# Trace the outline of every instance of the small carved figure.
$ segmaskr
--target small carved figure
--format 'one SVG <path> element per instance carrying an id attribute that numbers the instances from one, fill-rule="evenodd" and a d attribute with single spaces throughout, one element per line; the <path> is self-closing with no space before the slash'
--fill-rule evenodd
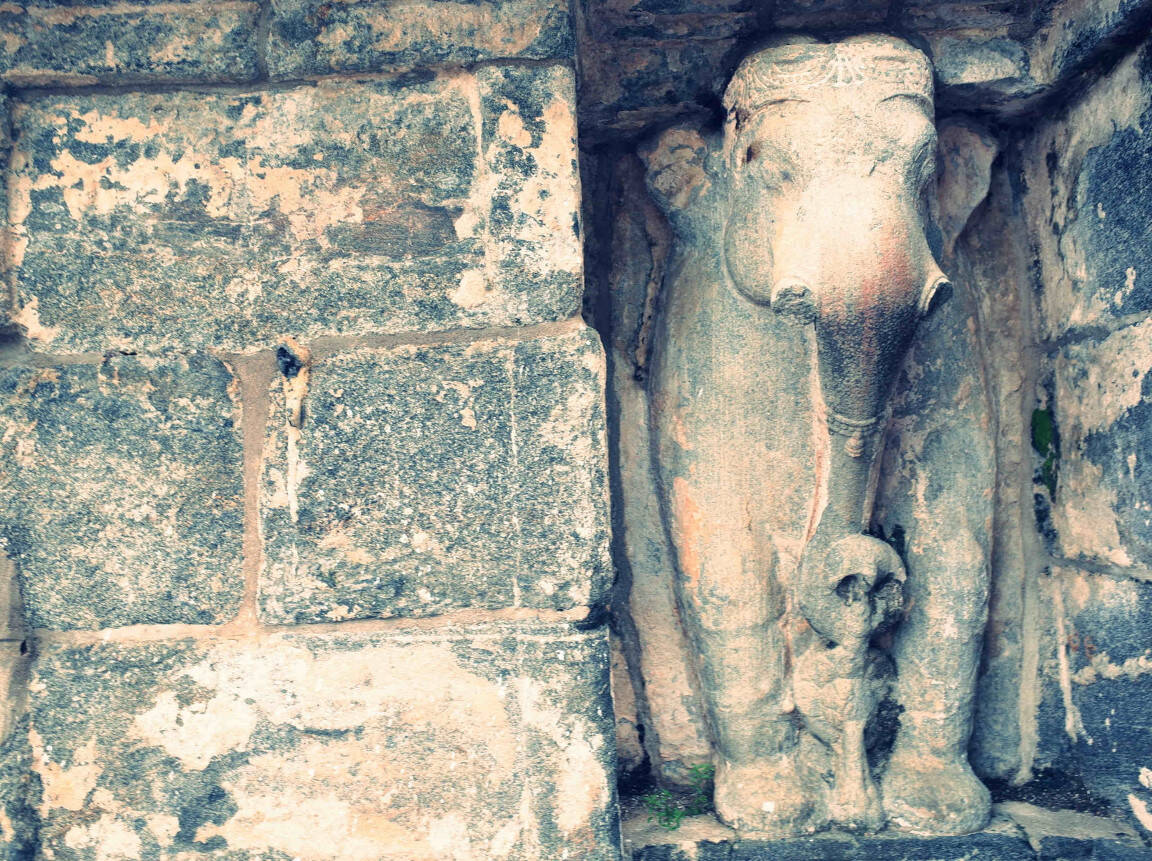
<path id="1" fill-rule="evenodd" d="M 923 54 L 896 38 L 868 35 L 830 44 L 794 37 L 754 52 L 741 63 L 725 93 L 726 122 L 722 134 L 710 137 L 685 128 L 671 129 L 644 152 L 650 189 L 671 223 L 676 239 L 654 336 L 649 389 L 653 456 L 667 532 L 677 565 L 677 594 L 716 748 L 716 812 L 735 828 L 776 835 L 801 833 L 832 825 L 877 830 L 887 823 L 924 833 L 963 833 L 986 822 L 989 796 L 966 762 L 972 692 L 987 601 L 986 536 L 958 520 L 953 536 L 923 528 L 903 554 L 870 531 L 890 395 L 921 320 L 952 291 L 930 248 L 937 175 L 931 67 Z M 880 702 L 899 725 L 889 757 L 870 764 L 868 745 Z M 949 559 L 930 558 L 947 546 Z"/>

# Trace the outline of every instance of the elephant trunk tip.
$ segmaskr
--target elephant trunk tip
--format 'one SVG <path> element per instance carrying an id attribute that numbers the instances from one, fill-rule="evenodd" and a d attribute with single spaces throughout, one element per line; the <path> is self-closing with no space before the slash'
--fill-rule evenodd
<path id="1" fill-rule="evenodd" d="M 784 277 L 777 280 L 773 286 L 771 293 L 770 306 L 778 313 L 787 315 L 806 322 L 815 321 L 817 314 L 817 303 L 815 291 L 802 279 L 794 277 Z"/>

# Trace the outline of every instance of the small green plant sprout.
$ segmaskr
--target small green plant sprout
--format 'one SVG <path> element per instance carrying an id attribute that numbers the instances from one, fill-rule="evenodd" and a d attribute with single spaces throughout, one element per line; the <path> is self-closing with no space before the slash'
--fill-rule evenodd
<path id="1" fill-rule="evenodd" d="M 712 786 L 715 770 L 712 764 L 698 764 L 689 767 L 689 788 L 687 794 L 675 795 L 667 789 L 662 788 L 646 795 L 642 799 L 649 811 L 648 822 L 655 822 L 661 827 L 669 831 L 678 829 L 686 816 L 693 816 L 711 812 L 712 808 Z"/>
<path id="2" fill-rule="evenodd" d="M 1034 409 L 1032 416 L 1032 448 L 1043 460 L 1039 469 L 1040 480 L 1048 489 L 1050 498 L 1054 499 L 1057 485 L 1060 453 L 1058 432 L 1050 409 Z"/>

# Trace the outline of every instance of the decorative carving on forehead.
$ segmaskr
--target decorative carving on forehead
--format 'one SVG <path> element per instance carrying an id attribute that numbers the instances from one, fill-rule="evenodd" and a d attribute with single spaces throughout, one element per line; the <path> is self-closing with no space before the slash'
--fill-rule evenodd
<path id="1" fill-rule="evenodd" d="M 749 56 L 740 64 L 725 93 L 724 102 L 726 110 L 752 113 L 775 101 L 792 98 L 814 88 L 865 87 L 876 92 L 877 100 L 895 95 L 910 95 L 924 98 L 931 104 L 933 97 L 933 79 L 930 64 L 922 53 L 901 41 L 872 38 L 828 44 L 803 41 L 790 42 L 765 48 Z"/>

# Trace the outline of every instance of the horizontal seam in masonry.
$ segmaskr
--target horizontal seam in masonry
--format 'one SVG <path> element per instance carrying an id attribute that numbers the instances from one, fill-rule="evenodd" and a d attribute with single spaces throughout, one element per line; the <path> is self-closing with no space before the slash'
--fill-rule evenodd
<path id="1" fill-rule="evenodd" d="M 556 66 L 572 67 L 576 61 L 573 57 L 541 58 L 494 58 L 466 64 L 447 64 L 357 72 L 339 72 L 294 78 L 272 79 L 255 78 L 239 81 L 144 81 L 120 83 L 70 84 L 47 86 L 10 86 L 7 92 L 10 98 L 19 102 L 24 102 L 61 97 L 84 97 L 96 95 L 123 95 L 179 92 L 248 95 L 265 92 L 282 92 L 327 82 L 361 82 L 386 81 L 404 78 L 414 71 L 431 71 L 442 74 L 469 73 L 487 67 L 546 68 Z"/>
<path id="2" fill-rule="evenodd" d="M 340 622 L 307 623 L 292 625 L 263 625 L 248 627 L 173 624 L 169 625 L 142 625 L 108 629 L 59 631 L 48 629 L 34 629 L 31 633 L 37 642 L 45 644 L 84 645 L 108 642 L 142 642 L 189 639 L 233 640 L 285 634 L 414 633 L 497 623 L 579 623 L 587 617 L 589 607 L 581 606 L 562 611 L 516 608 L 489 611 L 465 610 L 432 617 L 416 618 L 359 619 Z"/>
<path id="3" fill-rule="evenodd" d="M 392 334 L 345 336 L 320 336 L 305 343 L 316 358 L 326 357 L 338 351 L 357 349 L 387 349 L 408 346 L 464 345 L 487 341 L 520 342 L 565 335 L 580 331 L 587 326 L 578 313 L 565 319 L 520 326 L 477 328 L 458 328 L 433 332 L 408 332 Z M 101 364 L 107 357 L 124 354 L 119 349 L 106 352 L 60 353 L 28 352 L 0 361 L 0 367 L 15 366 L 48 367 L 77 364 Z M 196 349 L 165 347 L 141 349 L 131 354 L 143 355 L 209 353 L 232 361 L 274 351 L 278 344 L 271 343 L 250 352 L 211 346 Z"/>

